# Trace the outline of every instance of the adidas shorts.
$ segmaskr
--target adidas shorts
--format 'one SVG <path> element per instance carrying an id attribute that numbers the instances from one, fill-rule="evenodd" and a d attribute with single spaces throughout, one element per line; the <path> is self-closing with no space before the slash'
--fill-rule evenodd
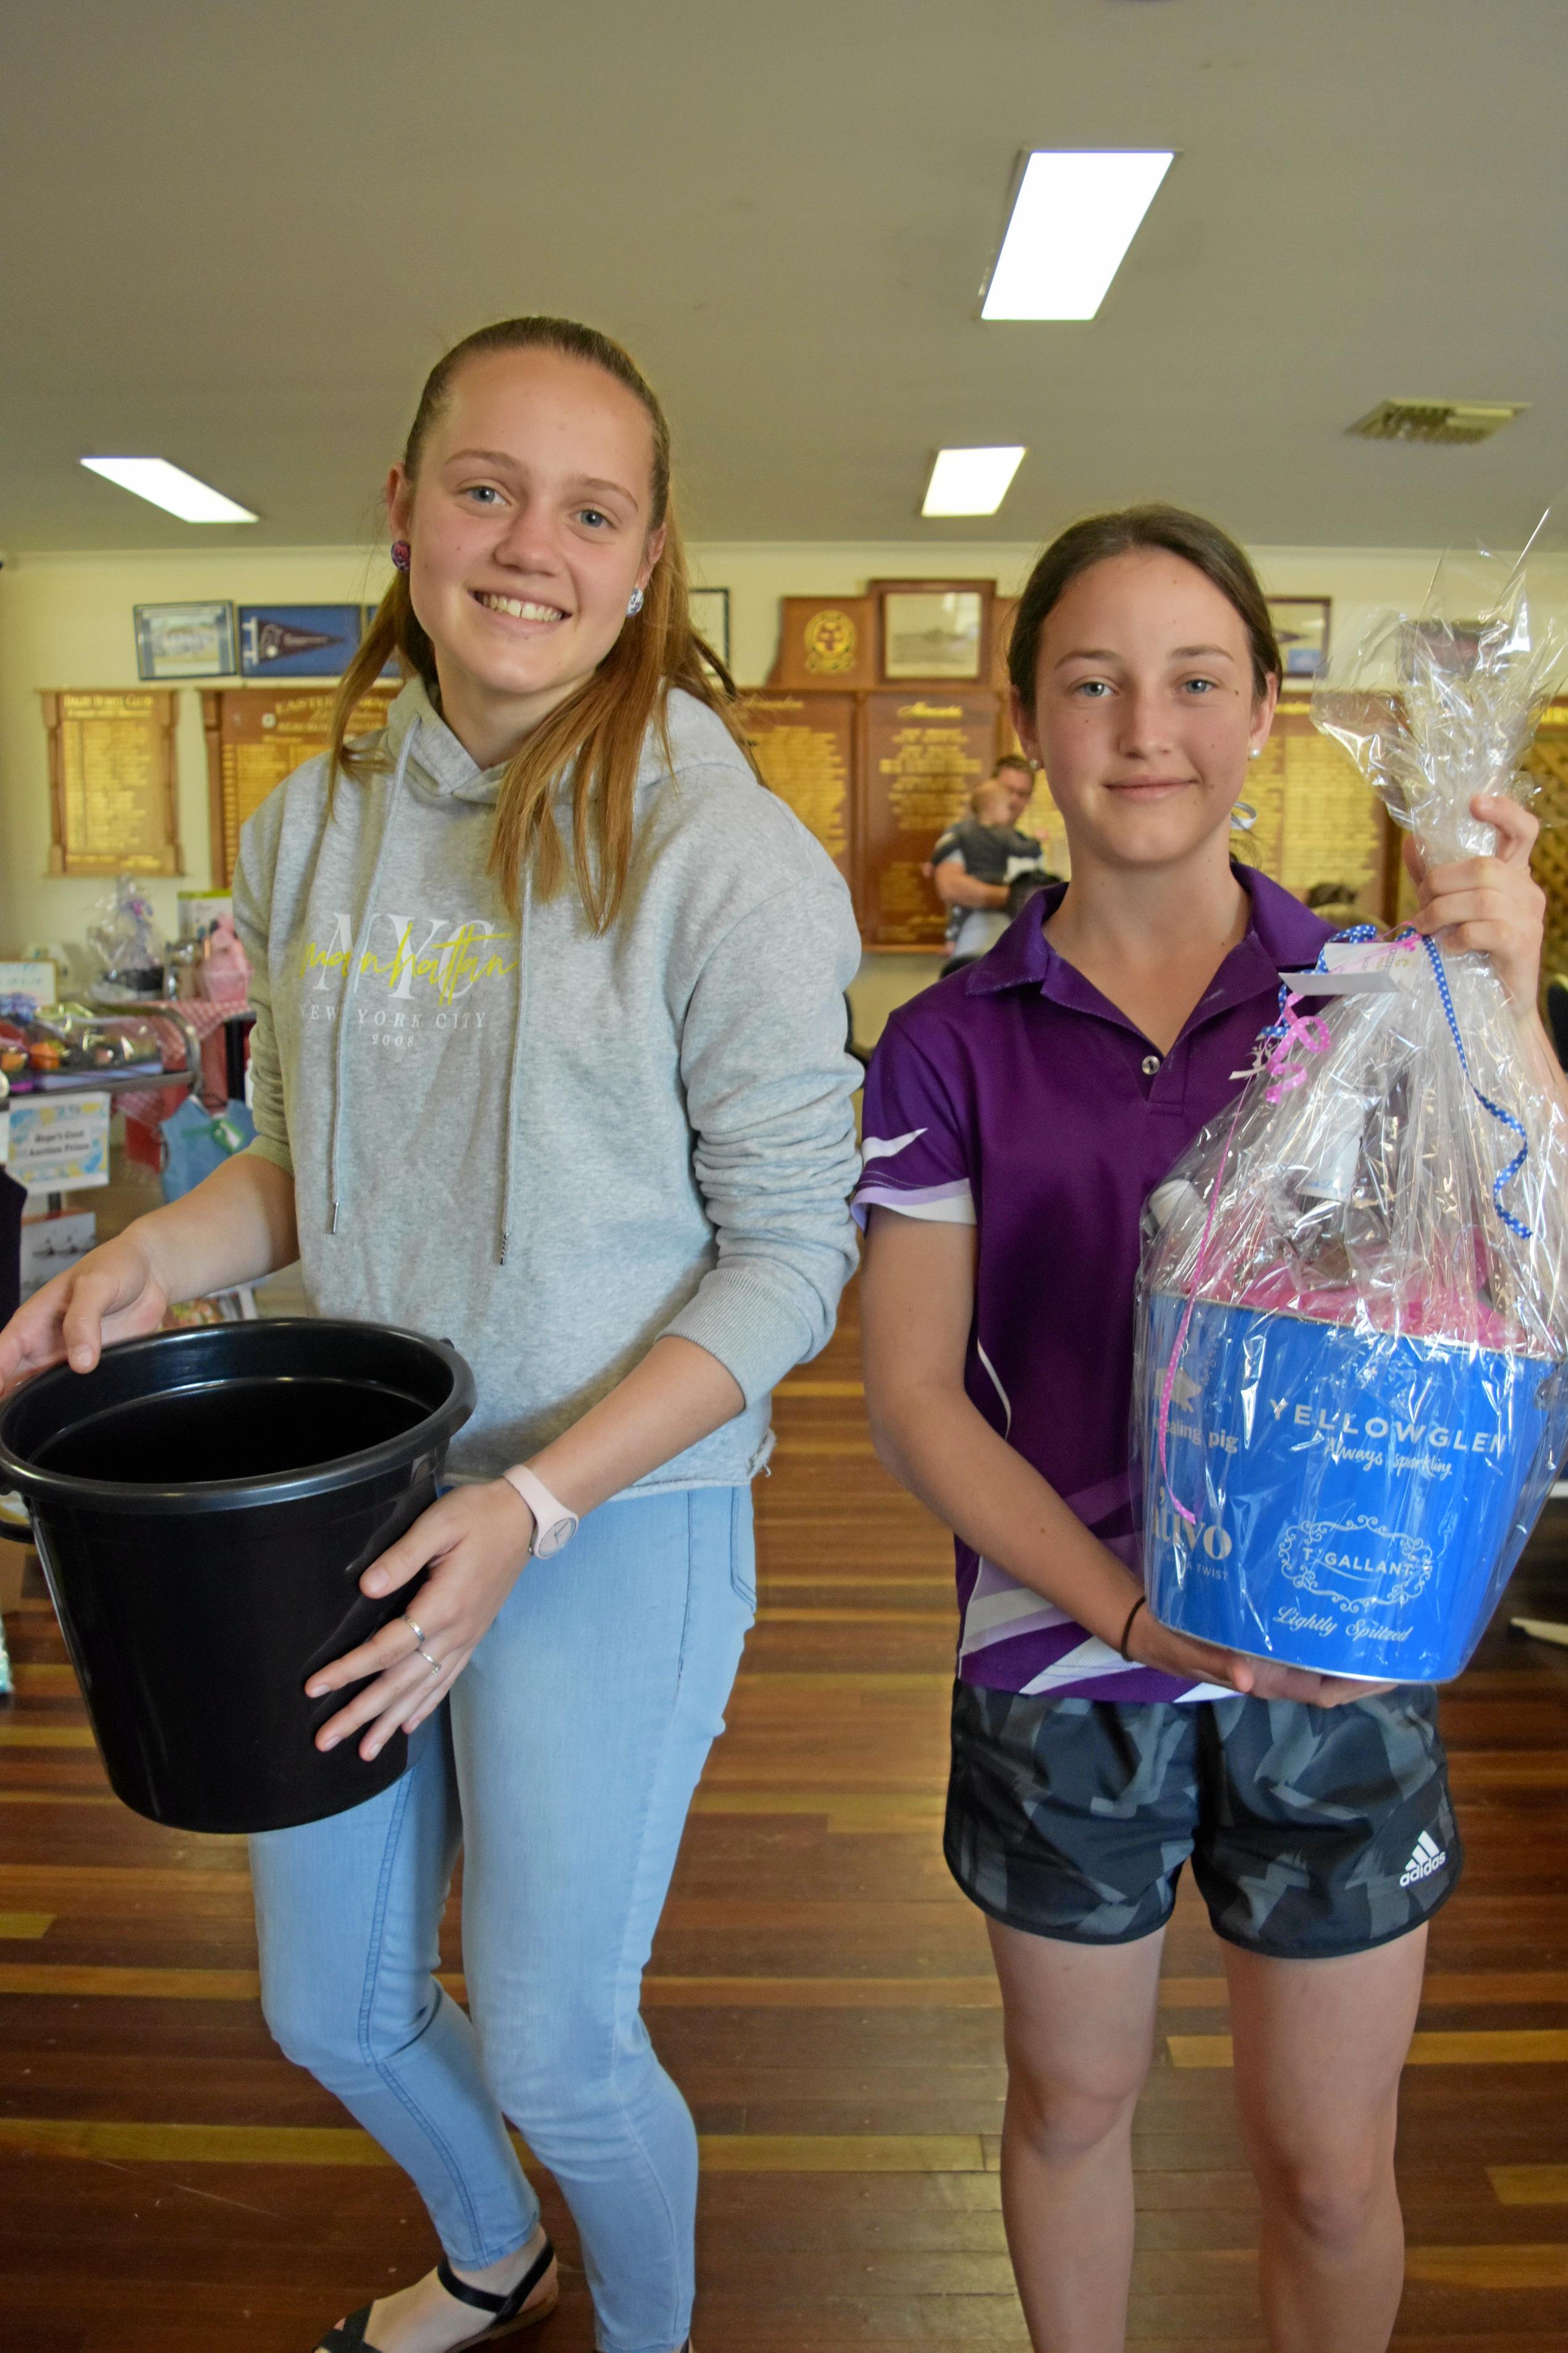
<path id="1" fill-rule="evenodd" d="M 1435 1914 L 1457 1885 L 1462 1863 L 1432 1688 L 1410 1685 L 1333 1709 L 1239 1696 L 1214 1702 L 1132 1704 L 1017 1694 L 956 1683 L 944 1853 L 960 1887 L 987 1914 L 1025 1931 L 1073 1942 L 1119 1944 L 1147 1936 L 1169 1920 L 1182 1868 L 1189 1857 L 1216 1933 L 1244 1948 L 1281 1959 L 1326 1957 L 1364 1951 L 1407 1933 Z"/>

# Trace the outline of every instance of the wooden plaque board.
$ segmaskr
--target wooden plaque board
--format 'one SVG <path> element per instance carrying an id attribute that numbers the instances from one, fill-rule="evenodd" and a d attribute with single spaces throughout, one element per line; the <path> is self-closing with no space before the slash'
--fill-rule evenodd
<path id="1" fill-rule="evenodd" d="M 1543 977 L 1568 973 L 1568 702 L 1557 702 L 1548 707 L 1524 767 L 1538 789 L 1532 807 L 1543 828 L 1531 857 L 1532 872 L 1547 896 L 1542 963 Z"/>
<path id="2" fill-rule="evenodd" d="M 207 749 L 214 889 L 230 890 L 241 828 L 271 791 L 299 766 L 328 747 L 336 688 L 279 687 L 205 691 L 203 701 Z M 374 688 L 356 710 L 351 733 L 366 735 L 384 727 L 396 685 Z"/>
<path id="3" fill-rule="evenodd" d="M 742 709 L 748 739 L 767 785 L 795 811 L 852 886 L 851 825 L 856 741 L 856 701 L 849 693 L 792 694 L 766 691 L 745 696 Z"/>
<path id="4" fill-rule="evenodd" d="M 1037 770 L 1032 797 L 1017 825 L 1020 830 L 1039 839 L 1047 870 L 1062 880 L 1070 879 L 1070 858 L 1065 825 L 1048 787 L 1044 772 Z M 1016 747 L 1011 726 L 1004 719 L 1004 732 L 1009 739 L 1005 748 L 1010 751 Z"/>
<path id="5" fill-rule="evenodd" d="M 944 944 L 946 913 L 921 870 L 942 829 L 963 813 L 974 786 L 989 773 L 996 754 L 999 725 L 996 695 L 984 687 L 958 692 L 934 689 L 879 691 L 865 697 L 863 708 L 859 841 L 859 902 L 863 934 L 869 947 L 940 952 Z"/>
<path id="6" fill-rule="evenodd" d="M 1065 825 L 1050 792 L 1043 769 L 1036 769 L 1034 792 L 1023 816 L 1018 820 L 1019 829 L 1039 839 L 1048 871 L 1063 880 L 1070 879 L 1070 858 Z M 996 689 L 999 699 L 999 755 L 1020 753 L 1022 746 L 1012 722 L 1004 650 L 1001 664 L 1004 682 Z M 1011 627 L 1012 616 L 1009 610 L 1005 626 Z"/>
<path id="7" fill-rule="evenodd" d="M 999 597 L 993 602 L 991 619 L 992 653 L 990 682 L 1006 702 L 1010 692 L 1010 681 L 1008 670 L 1008 648 L 1019 602 L 1017 597 Z"/>
<path id="8" fill-rule="evenodd" d="M 1308 700 L 1287 697 L 1278 706 L 1272 733 L 1260 759 L 1249 765 L 1244 798 L 1259 812 L 1255 828 L 1233 835 L 1233 852 L 1241 862 L 1257 866 L 1300 899 L 1332 883 L 1343 886 L 1342 894 L 1327 910 L 1331 920 L 1391 922 L 1397 874 L 1394 830 L 1381 800 L 1345 752 L 1313 725 Z"/>
<path id="9" fill-rule="evenodd" d="M 769 686 L 790 691 L 818 689 L 847 692 L 873 687 L 877 681 L 876 604 L 869 595 L 833 598 L 788 596 L 782 599 L 780 651 L 768 681 Z"/>
<path id="10" fill-rule="evenodd" d="M 176 875 L 184 871 L 178 837 L 174 737 L 178 696 L 172 690 L 57 691 L 40 696 L 48 738 L 51 824 L 48 871 L 53 876 Z"/>

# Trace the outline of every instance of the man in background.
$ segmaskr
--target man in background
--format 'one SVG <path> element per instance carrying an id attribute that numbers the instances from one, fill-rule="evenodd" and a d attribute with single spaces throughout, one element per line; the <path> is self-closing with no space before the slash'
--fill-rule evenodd
<path id="1" fill-rule="evenodd" d="M 1035 780 L 1030 763 L 1016 754 L 1000 759 L 994 773 L 973 790 L 970 814 L 947 828 L 936 842 L 926 871 L 948 912 L 949 970 L 983 955 L 1002 934 L 1026 895 L 1055 878 L 1046 873 L 1040 839 L 1018 829 L 1018 823 L 1031 797 Z"/>

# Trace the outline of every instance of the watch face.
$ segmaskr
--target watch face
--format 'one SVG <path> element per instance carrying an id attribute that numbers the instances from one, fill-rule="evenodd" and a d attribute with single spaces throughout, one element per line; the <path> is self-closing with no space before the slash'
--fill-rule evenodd
<path id="1" fill-rule="evenodd" d="M 564 1514 L 547 1528 L 537 1530 L 533 1550 L 537 1557 L 549 1558 L 560 1552 L 575 1532 L 579 1521 L 570 1514 Z"/>

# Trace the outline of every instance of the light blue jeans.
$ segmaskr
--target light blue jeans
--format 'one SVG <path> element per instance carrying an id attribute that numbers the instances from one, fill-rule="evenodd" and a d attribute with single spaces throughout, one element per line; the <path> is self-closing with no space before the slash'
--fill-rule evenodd
<path id="1" fill-rule="evenodd" d="M 530 1562 L 442 1711 L 414 1736 L 409 1772 L 360 1809 L 250 1841 L 266 2019 L 282 2050 L 330 2089 L 416 2183 L 449 2259 L 476 2269 L 512 2253 L 533 2234 L 540 2211 L 506 2132 L 509 2116 L 559 2183 L 577 2223 L 604 2353 L 668 2353 L 687 2337 L 693 2293 L 697 2140 L 687 2105 L 658 2061 L 639 2011 L 640 1985 L 692 1796 L 728 1696 L 756 1604 L 750 1492 L 743 1487 L 628 1496 L 600 1508 L 554 1562 Z M 438 1926 L 458 1848 L 464 1849 L 463 1950 L 471 2021 L 436 1981 Z"/>

